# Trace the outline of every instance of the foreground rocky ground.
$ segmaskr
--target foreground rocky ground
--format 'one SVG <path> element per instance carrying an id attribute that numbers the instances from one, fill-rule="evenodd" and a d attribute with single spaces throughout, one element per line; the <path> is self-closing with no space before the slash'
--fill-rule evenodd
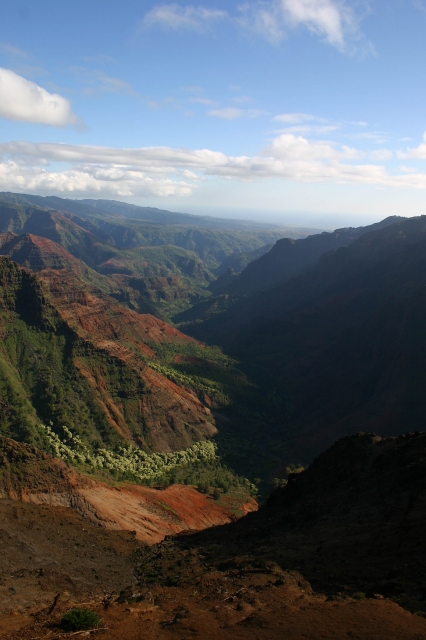
<path id="1" fill-rule="evenodd" d="M 132 531 L 118 531 L 105 528 L 105 521 L 89 518 L 88 511 L 5 499 L 0 501 L 0 604 L 1 610 L 0 635 L 9 640 L 65 637 L 58 624 L 64 612 L 77 605 L 95 609 L 102 618 L 101 626 L 85 635 L 127 640 L 250 639 L 268 640 L 297 639 L 426 640 L 426 611 L 424 530 L 426 525 L 426 433 L 414 433 L 384 440 L 372 434 L 360 434 L 340 440 L 314 462 L 308 470 L 290 476 L 288 486 L 275 492 L 262 508 L 237 521 L 196 533 L 187 530 L 149 546 Z M 63 468 L 62 481 L 68 476 Z"/>
<path id="2" fill-rule="evenodd" d="M 1 566 L 2 582 L 0 594 L 2 606 L 0 636 L 6 640 L 28 640 L 37 638 L 98 637 L 108 640 L 200 639 L 204 640 L 229 639 L 299 640 L 303 638 L 339 640 L 343 638 L 417 640 L 426 639 L 426 618 L 412 614 L 379 594 L 369 599 L 360 594 L 327 596 L 313 591 L 310 585 L 297 570 L 282 570 L 275 562 L 259 562 L 252 556 L 237 556 L 224 563 L 216 564 L 214 544 L 202 551 L 191 547 L 190 536 L 184 538 L 178 550 L 171 539 L 153 547 L 144 546 L 129 533 L 107 531 L 88 522 L 69 509 L 22 504 L 6 501 L 1 504 Z M 63 633 L 59 625 L 62 614 L 75 605 L 89 607 L 98 612 L 102 620 L 99 629 L 77 635 Z"/>

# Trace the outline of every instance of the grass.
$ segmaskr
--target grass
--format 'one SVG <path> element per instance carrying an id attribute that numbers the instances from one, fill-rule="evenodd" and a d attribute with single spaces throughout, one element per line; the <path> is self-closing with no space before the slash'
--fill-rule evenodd
<path id="1" fill-rule="evenodd" d="M 71 632 L 77 632 L 83 630 L 87 630 L 95 628 L 101 623 L 101 619 L 95 611 L 85 608 L 73 608 L 62 616 L 60 625 L 63 630 Z"/>

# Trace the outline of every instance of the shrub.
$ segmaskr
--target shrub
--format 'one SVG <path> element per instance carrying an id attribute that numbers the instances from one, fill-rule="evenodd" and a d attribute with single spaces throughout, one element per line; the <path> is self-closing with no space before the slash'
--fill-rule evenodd
<path id="1" fill-rule="evenodd" d="M 216 488 L 214 491 L 213 496 L 214 500 L 220 500 L 221 496 L 220 490 Z"/>
<path id="2" fill-rule="evenodd" d="M 61 620 L 61 627 L 66 631 L 77 631 L 94 628 L 102 621 L 99 616 L 95 611 L 85 608 L 73 608 L 64 615 Z"/>
<path id="3" fill-rule="evenodd" d="M 204 483 L 200 483 L 197 488 L 200 493 L 208 494 L 209 492 L 209 485 Z"/>

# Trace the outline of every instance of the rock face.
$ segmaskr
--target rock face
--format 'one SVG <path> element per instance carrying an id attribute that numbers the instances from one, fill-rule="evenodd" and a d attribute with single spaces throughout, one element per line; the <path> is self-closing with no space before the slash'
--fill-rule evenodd
<path id="1" fill-rule="evenodd" d="M 134 531 L 137 539 L 151 544 L 160 541 L 166 536 L 185 531 L 198 530 L 231 522 L 236 519 L 229 508 L 219 505 L 210 497 L 200 493 L 191 486 L 175 485 L 160 489 L 153 489 L 137 485 L 123 484 L 112 486 L 84 477 L 61 461 L 33 447 L 0 437 L 1 474 L 0 479 L 0 492 L 4 497 L 32 504 L 72 508 L 89 521 L 107 529 Z M 249 500 L 243 507 L 243 511 L 248 512 L 257 509 L 257 502 Z"/>

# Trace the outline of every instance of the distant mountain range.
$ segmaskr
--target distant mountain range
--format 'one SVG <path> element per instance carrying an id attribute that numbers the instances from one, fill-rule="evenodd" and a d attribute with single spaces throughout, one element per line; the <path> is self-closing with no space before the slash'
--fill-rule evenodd
<path id="1" fill-rule="evenodd" d="M 82 217 L 109 216 L 155 223 L 155 224 L 197 227 L 209 229 L 263 231 L 273 231 L 278 229 L 291 237 L 303 237 L 316 230 L 310 227 L 277 225 L 244 220 L 240 220 L 175 212 L 149 207 L 143 207 L 113 200 L 104 200 L 84 199 L 78 200 L 66 199 L 54 196 L 40 196 L 28 194 L 21 194 L 6 192 L 0 192 L 0 200 L 4 200 L 18 204 L 32 204 L 46 209 L 63 210 L 74 213 Z"/>

